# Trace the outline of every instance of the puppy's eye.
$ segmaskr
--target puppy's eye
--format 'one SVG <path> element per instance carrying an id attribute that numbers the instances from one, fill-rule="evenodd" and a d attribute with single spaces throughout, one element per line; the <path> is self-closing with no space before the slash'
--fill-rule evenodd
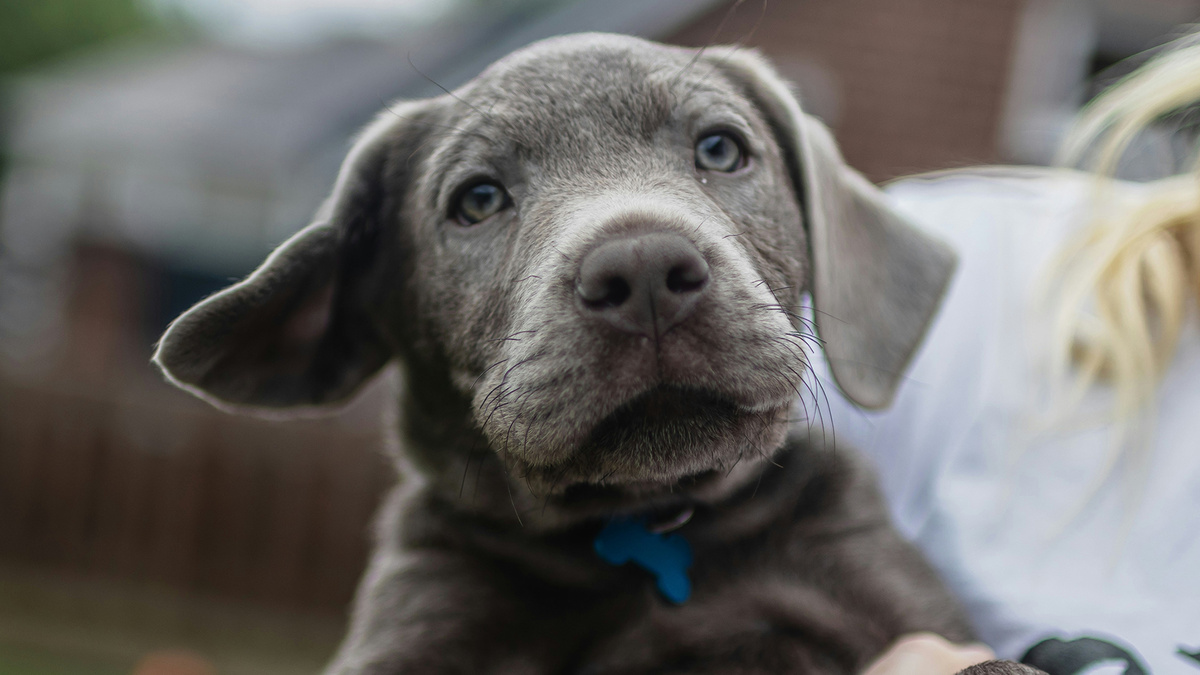
<path id="1" fill-rule="evenodd" d="M 695 161 L 697 168 L 710 171 L 732 172 L 742 168 L 745 164 L 744 156 L 740 144 L 728 133 L 721 132 L 704 136 L 695 145 Z"/>
<path id="2" fill-rule="evenodd" d="M 455 216 L 462 225 L 471 225 L 479 223 L 504 209 L 509 203 L 508 193 L 502 187 L 492 182 L 480 182 L 462 191 L 455 205 Z"/>

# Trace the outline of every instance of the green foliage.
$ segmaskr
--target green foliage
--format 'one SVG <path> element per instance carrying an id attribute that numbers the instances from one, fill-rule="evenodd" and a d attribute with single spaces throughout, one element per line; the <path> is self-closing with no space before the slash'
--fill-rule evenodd
<path id="1" fill-rule="evenodd" d="M 150 32 L 156 25 L 155 17 L 140 0 L 0 0 L 0 75 L 10 74 L 30 67 L 40 62 L 66 54 L 77 49 L 107 42 L 119 37 Z"/>
<path id="2" fill-rule="evenodd" d="M 46 649 L 19 648 L 0 643 L 0 673 L 7 675 L 126 675 L 130 670 L 129 664 L 119 665 L 107 661 L 74 655 L 55 654 Z"/>

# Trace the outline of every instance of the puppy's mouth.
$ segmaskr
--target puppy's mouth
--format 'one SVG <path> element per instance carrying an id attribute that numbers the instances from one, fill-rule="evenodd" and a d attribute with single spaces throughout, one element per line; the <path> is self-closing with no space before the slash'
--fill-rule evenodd
<path id="1" fill-rule="evenodd" d="M 669 506 L 688 502 L 712 490 L 729 477 L 731 469 L 741 464 L 745 470 L 762 456 L 761 450 L 776 439 L 767 440 L 786 418 L 786 410 L 749 411 L 716 392 L 660 384 L 630 400 L 598 422 L 569 461 L 567 474 L 560 473 L 544 493 L 550 502 L 575 508 L 618 510 L 635 503 L 640 509 L 650 505 Z"/>
<path id="2" fill-rule="evenodd" d="M 728 399 L 711 392 L 671 386 L 657 386 L 627 402 L 597 424 L 583 445 L 583 452 L 606 451 L 617 449 L 639 449 L 652 450 L 665 444 L 679 443 L 682 438 L 710 438 L 736 421 L 739 415 L 739 407 Z"/>

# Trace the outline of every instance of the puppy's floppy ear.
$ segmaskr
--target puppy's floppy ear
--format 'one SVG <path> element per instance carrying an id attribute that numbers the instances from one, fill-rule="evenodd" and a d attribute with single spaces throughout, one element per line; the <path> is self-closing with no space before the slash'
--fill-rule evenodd
<path id="1" fill-rule="evenodd" d="M 862 407 L 877 408 L 889 405 L 904 371 L 932 319 L 956 265 L 956 256 L 945 244 L 918 230 L 888 206 L 880 190 L 845 164 L 829 131 L 821 122 L 803 112 L 788 87 L 759 54 L 739 48 L 709 48 L 705 56 L 746 93 L 769 122 L 785 155 L 805 216 L 812 262 L 811 290 L 818 329 L 832 373 L 842 391 Z"/>
<path id="2" fill-rule="evenodd" d="M 389 169 L 389 157 L 409 155 L 394 150 L 406 137 L 415 135 L 422 102 L 390 110 L 364 131 L 343 164 L 333 190 L 310 224 L 280 246 L 246 279 L 197 304 L 173 322 L 160 341 L 153 360 L 172 382 L 218 405 L 281 408 L 329 404 L 344 401 L 391 358 L 392 350 L 367 310 L 368 277 L 383 257 L 381 234 L 384 214 L 398 209 L 388 187 L 405 179 Z"/>

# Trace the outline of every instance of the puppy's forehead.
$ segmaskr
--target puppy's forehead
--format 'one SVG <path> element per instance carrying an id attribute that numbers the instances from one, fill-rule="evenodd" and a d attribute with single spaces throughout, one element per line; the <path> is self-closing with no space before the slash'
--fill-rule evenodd
<path id="1" fill-rule="evenodd" d="M 650 43 L 636 38 L 607 35 L 586 35 L 542 41 L 500 60 L 464 89 L 461 96 L 484 125 L 497 126 L 516 141 L 544 141 L 565 131 L 614 133 L 648 138 L 683 107 L 698 107 L 706 98 L 731 96 L 734 92 L 709 63 L 696 63 L 693 51 Z"/>
<path id="2" fill-rule="evenodd" d="M 692 58 L 694 51 L 649 42 L 633 37 L 599 34 L 585 34 L 544 40 L 512 53 L 491 65 L 474 82 L 486 90 L 499 90 L 500 95 L 519 96 L 526 90 L 532 91 L 584 93 L 602 86 L 636 86 L 646 79 L 658 73 L 679 72 Z"/>

